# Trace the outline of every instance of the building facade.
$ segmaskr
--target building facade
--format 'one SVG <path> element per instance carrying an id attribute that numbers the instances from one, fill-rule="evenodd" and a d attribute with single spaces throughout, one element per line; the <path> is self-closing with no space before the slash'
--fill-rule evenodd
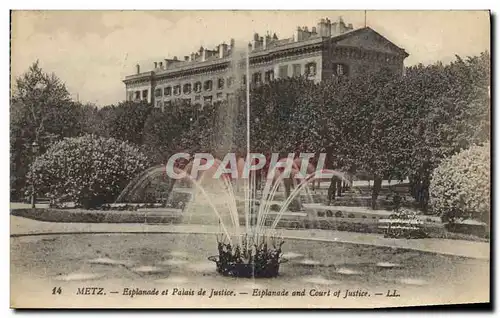
<path id="1" fill-rule="evenodd" d="M 404 67 L 404 59 L 409 56 L 406 52 L 369 27 L 354 29 L 351 23 L 346 25 L 341 18 L 333 23 L 328 19 L 321 19 L 315 28 L 298 27 L 292 38 L 280 39 L 275 34 L 262 36 L 255 34 L 253 40 L 248 44 L 250 84 L 257 85 L 279 78 L 302 76 L 317 82 L 336 76 L 349 76 L 361 73 L 369 69 L 387 67 L 402 75 Z M 131 101 L 146 100 L 158 108 L 168 109 L 174 100 L 182 100 L 191 104 L 201 104 L 224 99 L 234 92 L 235 87 L 246 83 L 245 60 L 235 46 L 233 39 L 229 44 L 221 43 L 213 51 L 202 47 L 197 51 L 180 59 L 176 57 L 153 63 L 151 71 L 141 72 L 140 65 L 136 65 L 136 73 L 126 77 L 124 81 L 126 88 L 126 100 Z"/>

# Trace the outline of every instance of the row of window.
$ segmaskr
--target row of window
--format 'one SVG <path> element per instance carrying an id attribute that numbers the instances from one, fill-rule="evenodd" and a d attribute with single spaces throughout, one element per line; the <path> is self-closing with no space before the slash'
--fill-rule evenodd
<path id="1" fill-rule="evenodd" d="M 203 90 L 206 91 L 212 91 L 213 87 L 213 80 L 205 80 L 203 83 L 199 81 L 194 84 L 188 83 L 183 85 L 169 86 L 163 88 L 157 88 L 155 91 L 155 97 L 168 96 L 178 96 L 182 94 L 191 94 L 192 92 L 199 93 Z M 226 85 L 228 89 L 234 84 L 234 78 L 230 77 L 226 79 L 220 77 L 217 81 L 217 89 L 222 90 Z M 312 62 L 307 64 L 305 73 L 308 77 L 316 75 L 316 63 Z M 301 76 L 301 72 L 302 64 L 292 64 L 292 76 Z M 255 84 L 262 84 L 262 72 L 257 72 L 252 75 L 252 82 Z M 266 83 L 274 80 L 274 70 L 269 70 L 264 73 L 264 80 Z M 288 65 L 284 65 L 279 67 L 279 74 L 280 78 L 288 77 Z M 246 85 L 246 75 L 243 75 L 241 81 L 242 85 Z"/>
<path id="2" fill-rule="evenodd" d="M 168 86 L 163 89 L 158 87 L 155 91 L 155 97 L 161 97 L 162 95 L 167 96 L 175 95 L 176 96 L 181 95 L 181 93 L 190 94 L 194 91 L 196 93 L 200 93 L 202 90 L 207 91 L 213 91 L 213 80 L 206 80 L 202 86 L 202 82 L 196 82 L 193 87 L 192 83 L 183 84 L 185 85 Z M 219 78 L 217 81 L 217 89 L 222 90 L 226 84 L 228 88 L 232 86 L 233 82 L 234 82 L 232 78 L 228 78 L 227 81 L 223 78 Z"/>
<path id="3" fill-rule="evenodd" d="M 204 104 L 213 102 L 213 96 L 211 95 L 204 96 L 198 95 L 197 94 L 194 98 L 195 104 L 199 104 L 203 103 Z M 158 100 L 154 103 L 157 108 L 167 107 L 172 105 L 172 101 L 170 100 L 166 101 Z M 216 95 L 216 100 L 221 100 L 224 98 L 224 94 L 222 92 L 218 92 Z M 191 104 L 191 98 L 187 98 L 183 99 L 179 99 L 189 105 Z M 225 97 L 229 98 L 231 94 L 227 93 Z"/>
<path id="4" fill-rule="evenodd" d="M 141 95 L 141 91 L 137 91 L 129 93 L 130 95 L 134 94 L 133 99 L 136 100 L 142 100 L 140 99 L 147 100 L 148 98 L 148 90 L 143 90 Z M 128 98 L 132 100 L 132 98 L 130 97 Z M 142 94 L 142 98 L 141 96 Z"/>
<path id="5" fill-rule="evenodd" d="M 168 96 L 178 96 L 182 94 L 201 93 L 202 90 L 207 92 L 213 90 L 213 80 L 207 80 L 203 82 L 199 81 L 193 84 L 187 83 L 182 85 L 168 86 L 164 88 L 156 88 L 154 94 L 155 97 Z M 226 79 L 222 78 L 217 79 L 217 89 L 222 90 L 226 85 L 229 89 L 234 83 L 234 77 L 230 77 Z M 316 76 L 316 62 L 312 62 L 305 65 L 304 75 L 309 78 Z M 292 64 L 292 71 L 291 76 L 294 77 L 302 76 L 302 64 Z M 283 65 L 278 68 L 280 78 L 284 78 L 289 77 L 289 65 Z M 274 70 L 269 70 L 264 73 L 264 82 L 267 83 L 272 81 L 275 79 Z M 135 100 L 146 99 L 148 98 L 148 90 L 136 91 L 134 98 Z M 252 75 L 252 83 L 258 85 L 262 84 L 262 72 L 257 72 Z M 334 73 L 340 75 L 344 75 L 343 66 L 339 64 L 338 69 L 334 69 Z M 243 75 L 241 79 L 241 84 L 246 85 L 246 75 Z"/>

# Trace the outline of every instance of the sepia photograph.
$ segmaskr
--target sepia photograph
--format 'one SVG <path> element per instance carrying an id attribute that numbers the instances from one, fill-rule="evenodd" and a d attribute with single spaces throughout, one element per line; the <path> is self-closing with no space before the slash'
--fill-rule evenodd
<path id="1" fill-rule="evenodd" d="M 360 10 L 258 11 L 233 10 L 161 11 L 11 10 L 10 15 L 10 307 L 15 309 L 44 308 L 116 308 L 163 309 L 186 308 L 318 308 L 329 309 L 386 308 L 445 305 L 490 304 L 491 136 L 491 12 L 487 10 L 405 11 Z"/>

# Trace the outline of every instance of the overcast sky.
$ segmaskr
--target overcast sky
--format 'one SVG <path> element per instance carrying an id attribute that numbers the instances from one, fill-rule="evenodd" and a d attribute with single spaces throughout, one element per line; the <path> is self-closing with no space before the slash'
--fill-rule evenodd
<path id="1" fill-rule="evenodd" d="M 124 77 L 134 72 L 136 63 L 140 63 L 142 71 L 151 70 L 153 61 L 175 56 L 181 58 L 202 46 L 211 48 L 224 41 L 229 44 L 230 38 L 249 41 L 254 33 L 276 32 L 280 38 L 291 37 L 297 25 L 314 27 L 319 19 L 327 17 L 334 21 L 341 15 L 346 23 L 352 23 L 355 28 L 364 27 L 364 11 L 358 11 L 155 11 L 48 11 L 42 12 L 28 11 L 16 11 L 12 16 L 11 70 L 14 77 L 26 71 L 30 64 L 38 59 L 43 69 L 48 72 L 53 72 L 65 82 L 74 99 L 79 96 L 80 101 L 96 103 L 100 106 L 115 103 L 125 99 Z M 487 11 L 367 11 L 367 25 L 410 53 L 404 64 L 411 65 L 421 63 L 428 64 L 437 61 L 450 62 L 456 54 L 462 56 L 475 55 L 490 48 L 490 24 Z"/>

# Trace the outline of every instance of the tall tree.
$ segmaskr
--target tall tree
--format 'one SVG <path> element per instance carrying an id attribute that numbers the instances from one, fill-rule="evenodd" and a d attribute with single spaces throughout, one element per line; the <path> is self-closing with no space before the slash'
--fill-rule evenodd
<path id="1" fill-rule="evenodd" d="M 64 137 L 76 136 L 81 133 L 81 127 L 78 119 L 79 106 L 71 101 L 70 96 L 63 82 L 54 74 L 44 72 L 37 61 L 31 65 L 27 72 L 17 78 L 11 99 L 11 121 L 10 125 L 11 157 L 11 194 L 18 199 L 25 184 L 25 178 L 28 167 L 34 156 L 31 145 L 35 142 L 39 145 L 39 153 L 43 152 L 54 142 Z"/>

